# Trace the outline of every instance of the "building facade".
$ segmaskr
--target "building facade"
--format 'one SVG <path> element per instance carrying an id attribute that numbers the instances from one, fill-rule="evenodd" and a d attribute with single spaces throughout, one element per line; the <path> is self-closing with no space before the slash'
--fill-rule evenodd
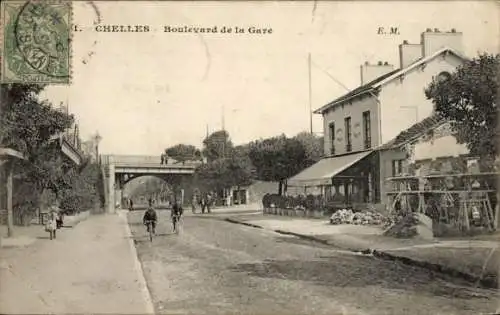
<path id="1" fill-rule="evenodd" d="M 323 120 L 325 158 L 301 173 L 289 179 L 289 186 L 301 187 L 316 186 L 329 199 L 337 199 L 346 203 L 382 202 L 382 189 L 387 173 L 384 166 L 394 157 L 386 155 L 399 153 L 381 153 L 378 148 L 395 138 L 399 133 L 433 114 L 433 103 L 425 97 L 425 89 L 434 79 L 445 80 L 466 60 L 463 56 L 462 35 L 454 30 L 443 32 L 429 29 L 421 34 L 420 44 L 410 44 L 405 40 L 399 47 L 399 67 L 396 69 L 387 62 L 379 62 L 375 65 L 367 63 L 361 66 L 361 86 L 316 110 L 315 114 L 322 114 Z"/>

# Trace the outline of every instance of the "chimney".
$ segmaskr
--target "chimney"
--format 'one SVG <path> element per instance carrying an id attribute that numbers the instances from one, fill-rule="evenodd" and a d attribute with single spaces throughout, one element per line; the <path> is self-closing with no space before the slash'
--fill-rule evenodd
<path id="1" fill-rule="evenodd" d="M 405 68 L 408 66 L 421 58 L 422 58 L 422 45 L 420 44 L 411 44 L 406 40 L 404 40 L 402 44 L 399 45 L 400 70 L 401 69 Z"/>
<path id="2" fill-rule="evenodd" d="M 463 54 L 462 32 L 457 32 L 454 28 L 447 32 L 442 32 L 436 28 L 433 32 L 430 28 L 421 34 L 421 38 L 422 52 L 424 58 L 444 48 L 451 48 L 459 53 Z"/>
<path id="3" fill-rule="evenodd" d="M 360 66 L 361 81 L 361 85 L 363 85 L 377 78 L 394 70 L 394 66 L 390 64 L 386 61 L 387 62 L 378 61 L 378 63 L 376 64 L 371 64 L 367 62 Z"/>

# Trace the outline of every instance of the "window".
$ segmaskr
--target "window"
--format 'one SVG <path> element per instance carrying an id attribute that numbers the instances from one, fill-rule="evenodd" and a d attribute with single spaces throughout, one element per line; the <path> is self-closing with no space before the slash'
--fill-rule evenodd
<path id="1" fill-rule="evenodd" d="M 330 154 L 333 155 L 335 154 L 335 124 L 336 123 L 332 122 L 330 124 L 329 122 L 329 127 L 330 145 Z"/>
<path id="2" fill-rule="evenodd" d="M 345 120 L 345 128 L 346 146 L 346 151 L 349 152 L 352 150 L 352 138 L 351 121 L 351 117 L 346 117 Z"/>
<path id="3" fill-rule="evenodd" d="M 401 160 L 393 160 L 392 163 L 392 176 L 394 177 L 402 175 L 403 171 L 403 160 L 399 159 Z"/>
<path id="4" fill-rule="evenodd" d="M 364 148 L 367 149 L 371 148 L 371 122 L 370 111 L 366 111 L 364 112 L 363 113 L 363 121 L 364 141 Z"/>

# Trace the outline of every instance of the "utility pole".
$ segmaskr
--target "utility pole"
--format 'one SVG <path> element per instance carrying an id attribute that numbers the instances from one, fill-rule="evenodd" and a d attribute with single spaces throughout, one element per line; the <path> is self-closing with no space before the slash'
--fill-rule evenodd
<path id="1" fill-rule="evenodd" d="M 313 134 L 313 128 L 312 109 L 312 85 L 311 66 L 311 53 L 309 53 L 308 56 L 308 64 L 309 84 L 309 109 L 310 129 L 310 133 Z"/>
<path id="2" fill-rule="evenodd" d="M 223 134 L 222 147 L 222 157 L 224 160 L 225 156 L 226 138 L 225 131 L 225 117 L 224 104 L 222 107 L 222 113 L 221 122 Z"/>
<path id="3" fill-rule="evenodd" d="M 225 129 L 225 109 L 223 104 L 222 109 L 222 117 L 221 122 L 223 132 Z"/>

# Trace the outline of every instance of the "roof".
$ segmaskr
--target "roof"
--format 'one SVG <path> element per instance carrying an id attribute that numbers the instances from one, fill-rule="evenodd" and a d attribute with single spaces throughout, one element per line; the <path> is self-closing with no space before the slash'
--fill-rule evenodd
<path id="1" fill-rule="evenodd" d="M 330 185 L 332 178 L 367 156 L 374 151 L 370 150 L 346 155 L 324 158 L 296 175 L 287 180 L 287 185 L 293 187 L 303 187 L 307 186 L 311 187 L 315 186 Z"/>
<path id="2" fill-rule="evenodd" d="M 337 104 L 348 100 L 365 93 L 368 91 L 372 90 L 373 86 L 383 80 L 394 74 L 399 71 L 400 71 L 400 69 L 396 69 L 373 80 L 351 91 L 330 103 L 326 105 L 321 108 L 314 111 L 314 113 L 319 113 Z"/>
<path id="3" fill-rule="evenodd" d="M 322 113 L 326 110 L 334 106 L 342 103 L 348 100 L 352 99 L 369 92 L 373 92 L 385 84 L 403 75 L 417 67 L 425 63 L 430 61 L 440 55 L 444 53 L 451 53 L 460 58 L 464 60 L 468 59 L 451 48 L 444 48 L 425 58 L 421 58 L 413 63 L 404 68 L 397 69 L 378 77 L 375 79 L 353 90 L 329 103 L 314 111 L 317 114 Z"/>
<path id="4" fill-rule="evenodd" d="M 429 131 L 434 129 L 449 121 L 436 114 L 426 118 L 419 122 L 400 132 L 395 138 L 378 148 L 381 150 L 384 150 L 396 148 L 400 147 L 414 140 L 419 138 L 425 134 Z"/>

